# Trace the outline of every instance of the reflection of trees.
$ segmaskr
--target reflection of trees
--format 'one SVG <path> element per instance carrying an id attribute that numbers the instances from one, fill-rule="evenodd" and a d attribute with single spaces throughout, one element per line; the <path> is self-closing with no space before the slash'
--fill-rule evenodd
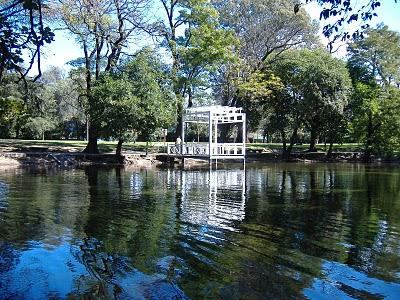
<path id="1" fill-rule="evenodd" d="M 0 239 L 14 243 L 35 240 L 57 245 L 57 236 L 69 235 L 74 237 L 70 247 L 74 256 L 86 269 L 88 274 L 76 279 L 76 290 L 71 296 L 98 296 L 123 297 L 127 286 L 122 285 L 125 277 L 155 288 L 176 282 L 193 298 L 284 298 L 288 296 L 301 297 L 303 288 L 311 286 L 315 278 L 324 279 L 330 261 L 346 264 L 366 274 L 389 281 L 397 281 L 395 271 L 400 268 L 398 257 L 400 249 L 398 235 L 400 208 L 400 173 L 392 168 L 373 168 L 355 165 L 282 165 L 248 168 L 245 177 L 242 170 L 188 170 L 122 170 L 89 168 L 84 171 L 54 172 L 49 176 L 38 173 L 24 176 L 2 175 L 1 180 L 8 183 L 7 190 L 0 202 L 0 206 L 7 208 L 0 211 Z M 17 246 L 3 243 L 0 247 L 1 256 L 10 258 L 3 268 L 12 268 L 18 261 L 18 251 L 9 251 Z M 358 291 L 347 289 L 346 293 L 351 295 Z"/>
<path id="2" fill-rule="evenodd" d="M 394 258 L 398 252 L 392 248 L 395 237 L 390 231 L 390 227 L 398 225 L 398 218 L 395 222 L 393 216 L 398 216 L 400 190 L 399 173 L 388 171 L 382 178 L 382 172 L 375 168 L 374 172 L 354 172 L 335 166 L 312 166 L 296 169 L 295 165 L 281 170 L 267 169 L 249 170 L 248 178 L 261 177 L 266 178 L 263 188 L 256 187 L 260 192 L 256 194 L 250 193 L 249 205 L 257 208 L 257 213 L 253 212 L 254 218 L 260 226 L 245 224 L 248 233 L 244 238 L 253 235 L 259 238 L 241 243 L 248 245 L 254 244 L 254 249 L 267 249 L 276 248 L 275 254 L 270 254 L 277 263 L 283 258 L 289 260 L 282 265 L 297 270 L 302 270 L 312 257 L 343 262 L 362 269 L 368 274 L 396 281 L 395 274 L 386 271 L 394 268 L 383 265 L 383 255 L 387 257 L 386 251 L 390 251 Z M 321 271 L 321 259 L 312 259 L 312 268 L 304 270 L 303 278 L 318 276 Z M 296 277 L 288 271 L 287 276 L 289 281 Z M 260 244 L 263 238 L 271 243 Z M 265 223 L 272 227 L 265 229 Z M 393 205 L 394 210 L 386 209 Z M 378 203 L 390 199 L 387 203 Z M 276 229 L 270 233 L 270 228 Z"/>
<path id="3" fill-rule="evenodd" d="M 141 291 L 134 292 L 150 295 L 162 291 L 167 295 L 179 299 L 184 298 L 184 294 L 165 279 L 173 281 L 174 277 L 165 272 L 165 277 L 145 275 L 141 272 L 149 274 L 156 272 L 158 260 L 167 254 L 163 246 L 175 231 L 169 229 L 173 222 L 173 203 L 170 193 L 164 189 L 167 185 L 166 174 L 145 170 L 141 171 L 125 172 L 120 169 L 116 170 L 114 179 L 111 172 L 95 170 L 86 172 L 89 183 L 90 206 L 87 215 L 87 222 L 85 228 L 86 236 L 91 237 L 83 239 L 75 255 L 92 275 L 87 278 L 80 278 L 79 283 L 86 282 L 90 289 L 89 294 L 96 296 L 124 297 L 129 289 L 118 281 L 119 277 L 130 278 L 139 286 L 143 286 Z M 167 270 L 173 268 L 177 261 L 173 259 L 164 266 Z M 75 295 L 88 295 L 88 291 L 81 293 L 78 289 Z M 140 270 L 133 269 L 132 261 L 135 267 Z"/>
<path id="4" fill-rule="evenodd" d="M 35 240 L 39 240 L 49 244 L 53 244 L 57 245 L 60 241 L 57 237 L 62 236 L 65 228 L 72 228 L 81 209 L 86 203 L 80 199 L 84 196 L 81 191 L 83 182 L 81 177 L 74 174 L 65 177 L 64 171 L 34 170 L 13 174 L 6 174 L 5 181 L 9 182 L 9 191 L 7 195 L 7 209 L 0 220 L 0 237 L 14 242 L 20 242 L 22 246 L 26 241 Z"/>
<path id="5" fill-rule="evenodd" d="M 92 174 L 88 174 L 88 180 L 97 183 L 89 187 L 90 202 L 85 229 L 86 236 L 93 237 L 103 242 L 105 251 L 130 257 L 135 261 L 135 265 L 143 271 L 154 272 L 155 266 L 149 263 L 163 251 L 161 245 L 174 232 L 170 232 L 168 227 L 173 221 L 173 202 L 169 192 L 162 188 L 166 186 L 166 174 L 148 170 L 128 172 L 118 170 L 115 177 L 108 171 L 98 171 Z M 89 177 L 94 175 L 97 180 Z"/>
<path id="6" fill-rule="evenodd" d="M 357 201 L 353 201 L 349 211 L 351 219 L 356 220 L 350 228 L 351 246 L 345 263 L 356 266 L 368 273 L 386 280 L 395 280 L 396 275 L 387 271 L 393 269 L 395 258 L 400 249 L 400 244 L 392 229 L 397 227 L 400 223 L 398 218 L 400 211 L 400 205 L 399 201 L 400 197 L 400 179 L 397 173 L 390 173 L 390 169 L 384 169 L 378 170 L 367 168 L 364 177 L 365 182 L 355 182 L 353 189 L 362 191 Z M 382 259 L 382 257 L 393 257 L 390 259 Z M 400 263 L 395 263 L 399 267 Z"/>

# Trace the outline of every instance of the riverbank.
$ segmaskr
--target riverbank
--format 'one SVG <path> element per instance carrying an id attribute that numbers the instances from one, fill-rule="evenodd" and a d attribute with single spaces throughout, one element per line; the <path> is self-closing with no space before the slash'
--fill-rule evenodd
<path id="1" fill-rule="evenodd" d="M 90 165 L 128 165 L 140 167 L 149 167 L 161 164 L 161 162 L 157 160 L 155 155 L 145 155 L 140 153 L 126 154 L 122 156 L 117 156 L 114 154 L 93 154 L 77 153 L 55 152 L 31 152 L 27 153 L 8 152 L 4 153 L 0 153 L 0 166 L 7 167 L 32 166 L 47 166 L 72 167 Z"/>
<path id="2" fill-rule="evenodd" d="M 5 168 L 25 166 L 52 167 L 61 167 L 65 168 L 92 165 L 119 165 L 148 168 L 158 166 L 170 166 L 179 165 L 182 163 L 180 158 L 174 158 L 162 153 L 150 153 L 146 156 L 144 152 L 130 153 L 124 153 L 121 157 L 114 154 L 89 154 L 78 152 L 74 153 L 68 152 L 2 152 L 0 155 L 0 168 Z M 303 162 L 307 163 L 330 162 L 347 162 L 352 163 L 363 162 L 363 157 L 361 152 L 334 152 L 328 160 L 324 152 L 316 152 L 312 153 L 302 152 L 293 153 L 289 160 L 283 160 L 279 153 L 267 153 L 249 152 L 246 156 L 246 162 L 250 163 L 265 162 Z M 185 159 L 185 166 L 196 166 L 205 164 L 208 161 L 195 159 Z M 378 163 L 376 162 L 400 163 L 399 158 L 389 160 L 375 159 L 371 162 Z M 218 161 L 223 163 L 223 160 Z"/>
<path id="3" fill-rule="evenodd" d="M 86 154 L 82 152 L 86 143 L 82 141 L 36 141 L 14 140 L 0 140 L 0 168 L 24 166 L 50 166 L 71 167 L 89 165 L 127 165 L 147 168 L 155 166 L 171 166 L 181 164 L 181 159 L 177 158 L 173 158 L 164 153 L 165 149 L 165 145 L 161 143 L 154 143 L 149 149 L 149 154 L 145 156 L 144 143 L 127 143 L 123 150 L 123 156 L 116 156 L 111 150 L 115 146 L 113 142 L 99 142 L 99 148 L 102 154 Z M 326 153 L 319 145 L 318 152 L 307 152 L 300 146 L 293 151 L 289 159 L 283 160 L 281 156 L 280 149 L 278 144 L 246 144 L 246 162 L 295 162 L 363 162 L 363 155 L 360 150 L 360 146 L 355 144 L 337 145 L 330 158 L 327 158 Z M 192 166 L 201 165 L 208 162 L 203 160 L 189 159 L 185 159 L 185 166 Z M 384 159 L 374 158 L 372 162 L 383 162 L 400 163 L 400 158 L 396 157 L 391 159 Z"/>

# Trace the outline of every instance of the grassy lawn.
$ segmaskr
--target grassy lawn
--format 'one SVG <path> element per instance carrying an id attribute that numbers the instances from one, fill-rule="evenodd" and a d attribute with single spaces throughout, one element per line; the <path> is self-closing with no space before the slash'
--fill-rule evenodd
<path id="1" fill-rule="evenodd" d="M 29 151 L 31 147 L 41 147 L 48 148 L 49 151 L 70 152 L 80 152 L 85 148 L 87 141 L 65 140 L 22 140 L 0 139 L 0 151 L 6 152 L 17 151 Z M 270 149 L 278 152 L 282 147 L 281 143 L 247 143 L 247 149 L 252 150 L 257 150 Z M 335 143 L 333 151 L 342 152 L 358 152 L 362 151 L 362 145 L 354 143 L 348 143 L 339 145 Z M 99 141 L 98 143 L 100 152 L 105 153 L 111 153 L 115 152 L 117 142 Z M 123 151 L 145 151 L 146 142 L 137 142 L 135 143 L 123 143 Z M 163 152 L 164 148 L 164 144 L 161 142 L 157 142 L 149 144 L 149 151 L 154 152 Z M 304 151 L 308 149 L 308 144 L 304 144 L 302 145 L 295 145 L 293 151 Z M 317 147 L 319 151 L 325 151 L 325 148 L 323 144 L 319 144 Z"/>
<path id="2" fill-rule="evenodd" d="M 85 147 L 87 143 L 86 141 L 68 140 L 22 140 L 4 139 L 0 139 L 0 151 L 6 152 L 10 152 L 33 151 L 30 147 L 39 147 L 48 148 L 49 151 L 62 152 L 78 152 L 82 151 Z M 106 141 L 98 141 L 99 151 L 102 153 L 111 153 L 115 152 L 117 142 L 115 141 L 110 142 Z M 146 143 L 144 142 L 138 142 L 134 143 L 123 143 L 123 151 L 145 151 Z M 151 143 L 148 150 L 157 152 L 162 150 L 163 143 Z"/>

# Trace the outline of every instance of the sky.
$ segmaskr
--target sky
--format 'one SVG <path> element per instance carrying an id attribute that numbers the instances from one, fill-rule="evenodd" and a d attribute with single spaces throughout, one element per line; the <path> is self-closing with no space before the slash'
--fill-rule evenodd
<path id="1" fill-rule="evenodd" d="M 82 50 L 72 37 L 66 31 L 55 31 L 55 41 L 45 47 L 42 59 L 42 69 L 45 70 L 51 66 L 56 66 L 67 69 L 70 68 L 65 64 L 69 61 L 82 56 Z M 400 32 L 400 3 L 396 4 L 394 0 L 381 0 L 382 5 L 375 10 L 378 15 L 371 23 L 372 26 L 382 22 L 392 30 Z M 304 6 L 307 11 L 313 19 L 319 20 L 319 16 L 322 8 L 315 3 L 310 3 Z M 336 56 L 342 57 L 345 56 L 345 48 L 339 45 Z M 322 32 L 320 35 L 323 44 L 327 44 L 327 39 L 323 37 Z M 325 23 L 321 21 L 321 29 Z M 355 3 L 362 3 L 363 1 L 359 0 Z"/>

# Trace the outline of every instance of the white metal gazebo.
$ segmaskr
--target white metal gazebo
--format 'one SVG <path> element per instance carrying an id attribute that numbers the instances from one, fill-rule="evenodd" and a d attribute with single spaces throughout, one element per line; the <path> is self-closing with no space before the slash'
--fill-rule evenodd
<path id="1" fill-rule="evenodd" d="M 186 109 L 182 117 L 182 128 L 181 143 L 168 146 L 168 154 L 177 156 L 186 157 L 217 159 L 245 159 L 246 125 L 246 115 L 242 112 L 242 108 L 223 106 L 204 106 L 202 107 L 194 107 Z M 218 143 L 218 125 L 222 124 L 238 124 L 242 132 L 241 143 Z M 186 125 L 189 123 L 208 124 L 208 143 L 191 142 L 187 142 L 185 137 L 186 131 Z"/>

